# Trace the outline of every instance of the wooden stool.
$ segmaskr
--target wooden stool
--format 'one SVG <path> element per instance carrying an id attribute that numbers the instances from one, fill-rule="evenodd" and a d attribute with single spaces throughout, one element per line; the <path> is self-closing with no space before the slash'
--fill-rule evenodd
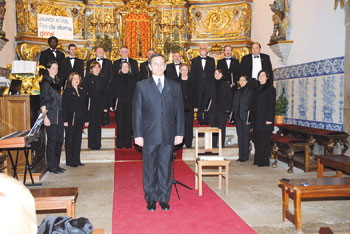
<path id="1" fill-rule="evenodd" d="M 104 229 L 95 229 L 92 234 L 104 234 L 104 232 L 105 234 Z"/>
<path id="2" fill-rule="evenodd" d="M 70 217 L 75 218 L 75 207 L 76 201 L 78 194 L 78 187 L 71 187 L 69 188 L 54 188 L 34 189 L 30 189 L 31 192 L 34 198 L 35 202 L 36 211 L 41 211 L 62 210 L 66 210 L 66 215 Z"/>
<path id="3" fill-rule="evenodd" d="M 196 140 L 195 153 L 195 189 L 199 189 L 199 196 L 202 196 L 202 179 L 203 175 L 218 175 L 219 179 L 219 189 L 221 189 L 222 176 L 224 176 L 226 184 L 225 189 L 225 193 L 228 194 L 229 174 L 229 168 L 230 160 L 225 160 L 222 156 L 222 146 L 221 129 L 217 128 L 209 127 L 199 127 L 201 128 L 196 128 L 195 133 Z M 218 138 L 219 142 L 218 145 L 218 149 L 212 149 L 212 133 L 218 133 Z M 198 137 L 199 133 L 204 133 L 205 142 L 204 149 L 199 149 L 199 142 Z M 202 167 L 218 167 L 219 171 L 204 172 Z M 224 172 L 222 169 L 224 166 Z"/>

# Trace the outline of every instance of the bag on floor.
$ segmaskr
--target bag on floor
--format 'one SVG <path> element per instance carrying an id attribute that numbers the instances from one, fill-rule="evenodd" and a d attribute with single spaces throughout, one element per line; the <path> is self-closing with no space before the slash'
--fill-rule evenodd
<path id="1" fill-rule="evenodd" d="M 93 226 L 89 220 L 83 217 L 77 219 L 73 219 L 70 217 L 61 216 L 59 217 L 49 216 L 44 219 L 40 225 L 38 230 L 38 234 L 91 234 L 93 231 Z"/>

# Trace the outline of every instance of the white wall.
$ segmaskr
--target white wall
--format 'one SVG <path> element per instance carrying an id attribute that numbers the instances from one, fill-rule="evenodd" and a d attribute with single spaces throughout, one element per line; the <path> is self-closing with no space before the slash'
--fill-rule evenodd
<path id="1" fill-rule="evenodd" d="M 7 65 L 12 63 L 12 62 L 15 58 L 15 45 L 16 27 L 15 0 L 6 0 L 6 12 L 4 21 L 3 26 L 3 30 L 6 34 L 6 38 L 9 39 L 9 40 L 4 47 L 0 52 L 0 67 L 3 67 Z"/>
<path id="2" fill-rule="evenodd" d="M 291 16 L 291 28 L 288 40 L 293 40 L 294 42 L 286 66 L 280 60 L 270 49 L 268 45 L 270 37 L 273 31 L 272 12 L 269 6 L 274 0 L 254 0 L 253 5 L 252 30 L 252 40 L 262 43 L 262 52 L 270 55 L 274 69 L 280 67 L 287 66 L 314 61 L 343 56 L 345 55 L 345 11 L 338 6 L 338 10 L 334 10 L 334 0 L 289 0 Z"/>

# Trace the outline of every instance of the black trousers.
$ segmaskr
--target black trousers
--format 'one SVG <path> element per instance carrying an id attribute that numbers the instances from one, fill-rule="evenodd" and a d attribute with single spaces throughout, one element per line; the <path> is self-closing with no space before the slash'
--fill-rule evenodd
<path id="1" fill-rule="evenodd" d="M 131 111 L 131 104 L 118 103 L 118 108 L 116 114 L 117 134 L 116 142 L 117 148 L 123 148 L 121 147 L 131 148 L 132 144 L 132 132 Z"/>
<path id="2" fill-rule="evenodd" d="M 173 145 L 144 145 L 143 150 L 143 179 L 144 195 L 146 202 L 154 201 L 165 202 L 169 202 L 170 198 L 172 184 L 171 171 L 171 163 L 173 151 Z"/>
<path id="3" fill-rule="evenodd" d="M 238 117 L 235 121 L 237 135 L 238 137 L 239 155 L 239 159 L 244 160 L 248 160 L 249 158 L 249 133 L 250 125 L 248 125 L 245 123 L 246 121 L 239 118 Z"/>
<path id="4" fill-rule="evenodd" d="M 271 141 L 270 143 L 271 132 L 269 131 L 254 130 L 254 143 L 255 149 L 254 164 L 260 166 L 269 166 L 270 162 L 271 148 Z"/>
<path id="5" fill-rule="evenodd" d="M 193 123 L 194 117 L 193 119 L 194 114 L 193 111 L 187 111 L 189 112 L 185 112 L 185 130 L 184 143 L 188 149 L 192 147 L 193 135 Z"/>
<path id="6" fill-rule="evenodd" d="M 101 133 L 103 114 L 103 109 L 102 112 L 98 111 L 96 112 L 98 113 L 94 113 L 94 120 L 89 122 L 88 131 L 88 148 L 93 149 L 97 149 L 101 148 Z"/>
<path id="7" fill-rule="evenodd" d="M 222 148 L 226 147 L 225 146 L 225 140 L 226 134 L 225 136 L 226 125 L 227 115 L 225 111 L 213 110 L 212 109 L 209 113 L 209 122 L 211 127 L 217 127 L 221 129 L 222 137 Z M 218 134 L 213 134 L 213 141 L 212 143 L 213 147 L 217 147 L 218 143 Z"/>
<path id="8" fill-rule="evenodd" d="M 49 126 L 45 126 L 46 131 L 47 135 L 47 142 L 46 155 L 48 166 L 48 170 L 57 170 L 59 167 L 62 148 L 64 137 L 64 132 L 63 119 L 62 112 L 59 112 L 58 117 L 58 122 L 53 124 L 54 121 L 51 121 L 51 125 Z"/>
<path id="9" fill-rule="evenodd" d="M 80 160 L 80 156 L 82 137 L 82 133 L 84 125 L 84 121 L 78 119 L 74 121 L 74 127 L 70 124 L 69 126 L 65 128 L 65 141 L 66 161 L 66 165 L 71 166 L 78 165 L 82 162 Z"/>

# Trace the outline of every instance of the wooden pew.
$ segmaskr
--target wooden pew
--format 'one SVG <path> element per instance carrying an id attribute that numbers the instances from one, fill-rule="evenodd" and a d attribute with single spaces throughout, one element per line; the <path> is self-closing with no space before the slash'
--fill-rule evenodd
<path id="1" fill-rule="evenodd" d="M 282 218 L 284 222 L 287 219 L 293 223 L 298 231 L 301 231 L 302 227 L 301 218 L 301 202 L 303 198 L 329 198 L 346 197 L 350 197 L 350 177 L 343 177 L 341 178 L 325 178 L 303 179 L 293 179 L 289 180 L 283 179 L 279 180 L 279 185 L 282 189 L 282 209 L 283 211 Z M 294 199 L 294 213 L 288 210 L 289 204 L 289 198 Z"/>
<path id="2" fill-rule="evenodd" d="M 350 174 L 350 158 L 349 156 L 339 155 L 314 155 L 317 159 L 318 163 L 318 171 L 317 176 L 318 178 L 322 178 L 327 177 L 323 175 L 324 169 L 324 167 L 335 169 L 337 174 L 336 176 L 327 176 L 330 177 L 342 177 L 343 172 Z"/>
<path id="3" fill-rule="evenodd" d="M 75 210 L 76 200 L 78 196 L 78 187 L 70 187 L 68 188 L 52 188 L 34 189 L 30 189 L 31 192 L 34 198 L 35 202 L 36 211 L 41 211 L 45 213 L 49 213 L 51 211 L 55 211 L 66 210 L 66 215 L 70 217 L 75 218 Z"/>
<path id="4" fill-rule="evenodd" d="M 272 165 L 273 167 L 277 167 L 277 160 L 281 157 L 285 158 L 287 160 L 289 167 L 287 171 L 289 173 L 293 173 L 294 159 L 296 152 L 300 152 L 303 154 L 304 166 L 305 164 L 304 170 L 306 173 L 309 169 L 309 146 L 307 142 L 303 140 L 298 139 L 286 136 L 282 136 L 277 134 L 272 134 L 271 137 L 271 142 L 272 146 L 271 151 L 272 156 L 275 160 Z"/>

